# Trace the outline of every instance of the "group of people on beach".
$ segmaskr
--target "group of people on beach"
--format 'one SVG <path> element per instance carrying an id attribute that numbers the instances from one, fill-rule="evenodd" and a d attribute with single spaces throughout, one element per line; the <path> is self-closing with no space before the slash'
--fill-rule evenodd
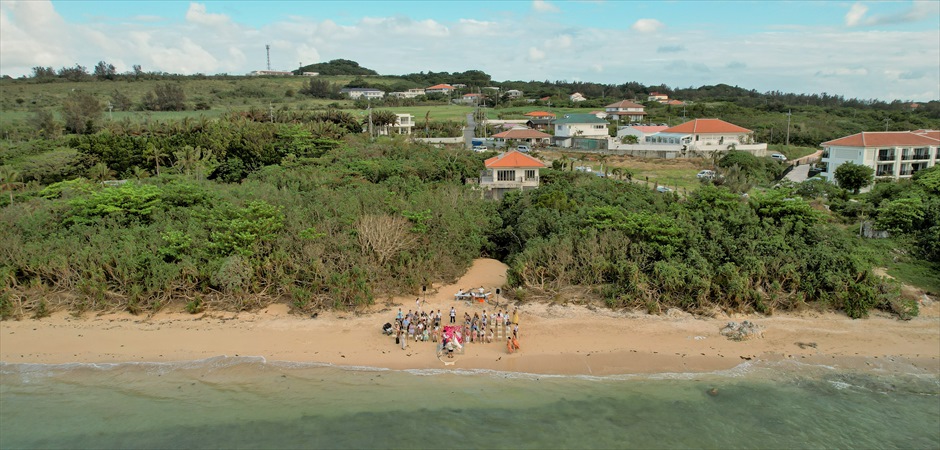
<path id="1" fill-rule="evenodd" d="M 458 312 L 453 306 L 447 314 L 449 325 L 444 325 L 444 315 L 441 310 L 421 311 L 420 307 L 415 311 L 410 310 L 405 314 L 400 307 L 392 323 L 386 323 L 382 330 L 387 334 L 395 336 L 397 345 L 405 349 L 410 341 L 439 343 L 439 347 L 444 348 L 455 345 L 460 346 L 466 343 L 489 343 L 506 338 L 508 352 L 512 353 L 519 348 L 519 318 L 518 309 L 512 312 L 499 310 L 488 314 L 485 309 L 482 313 L 474 312 L 472 316 L 469 312 L 464 312 L 462 320 L 458 324 Z"/>

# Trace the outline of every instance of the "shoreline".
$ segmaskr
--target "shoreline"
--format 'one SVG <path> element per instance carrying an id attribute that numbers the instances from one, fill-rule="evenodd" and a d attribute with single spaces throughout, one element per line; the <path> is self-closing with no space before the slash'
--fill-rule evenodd
<path id="1" fill-rule="evenodd" d="M 940 301 L 924 302 L 919 317 L 903 322 L 880 312 L 858 321 L 835 313 L 802 312 L 769 316 L 730 316 L 702 319 L 673 309 L 661 315 L 535 302 L 519 305 L 521 351 L 508 355 L 504 342 L 466 344 L 466 351 L 447 365 L 437 358 L 435 342 L 411 342 L 405 351 L 395 344 L 395 338 L 381 334 L 381 325 L 392 320 L 400 306 L 405 312 L 415 307 L 413 300 L 397 299 L 378 303 L 363 313 L 324 311 L 312 318 L 289 314 L 287 305 L 277 303 L 255 312 L 207 312 L 193 315 L 183 312 L 161 312 L 149 317 L 118 313 L 77 318 L 64 311 L 47 318 L 0 322 L 0 362 L 38 364 L 165 362 L 197 361 L 215 357 L 262 357 L 267 361 L 276 361 L 393 369 L 486 370 L 548 375 L 587 375 L 599 376 L 671 373 L 708 373 L 730 370 L 747 361 L 791 361 L 866 371 L 906 371 L 940 376 Z M 453 305 L 461 318 L 464 312 L 492 312 L 493 305 L 469 304 L 452 299 L 458 288 L 504 285 L 506 267 L 495 260 L 477 260 L 467 274 L 456 283 L 433 287 L 423 307 L 447 313 Z M 762 327 L 763 336 L 734 342 L 718 333 L 727 322 L 749 320 Z"/>

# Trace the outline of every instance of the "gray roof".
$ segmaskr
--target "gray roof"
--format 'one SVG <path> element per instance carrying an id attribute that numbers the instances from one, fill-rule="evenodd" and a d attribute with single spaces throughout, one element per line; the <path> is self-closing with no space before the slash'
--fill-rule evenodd
<path id="1" fill-rule="evenodd" d="M 564 124 L 581 124 L 585 123 L 594 124 L 607 124 L 607 121 L 599 118 L 593 114 L 567 114 L 560 118 L 555 120 L 555 125 Z"/>

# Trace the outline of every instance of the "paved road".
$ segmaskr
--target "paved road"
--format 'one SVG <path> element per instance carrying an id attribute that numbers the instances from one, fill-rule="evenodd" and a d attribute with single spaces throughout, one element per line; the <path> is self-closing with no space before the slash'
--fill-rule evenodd
<path id="1" fill-rule="evenodd" d="M 796 182 L 800 182 L 805 181 L 808 177 L 809 170 L 811 166 L 805 163 L 795 167 L 786 175 L 786 179 Z"/>
<path id="2" fill-rule="evenodd" d="M 472 148 L 472 141 L 475 136 L 475 129 L 476 125 L 472 113 L 466 115 L 467 124 L 464 130 L 464 136 L 465 144 L 468 149 Z"/>

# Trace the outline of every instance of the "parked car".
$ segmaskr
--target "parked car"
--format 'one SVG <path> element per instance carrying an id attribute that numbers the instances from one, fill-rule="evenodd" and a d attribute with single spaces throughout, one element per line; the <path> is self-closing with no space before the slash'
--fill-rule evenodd
<path id="1" fill-rule="evenodd" d="M 716 174 L 714 171 L 710 170 L 702 170 L 695 176 L 700 179 L 712 179 L 714 178 Z"/>
<path id="2" fill-rule="evenodd" d="M 473 146 L 473 151 L 476 152 L 484 152 L 488 151 L 488 148 L 486 146 L 480 145 L 475 145 L 477 146 Z"/>
<path id="3" fill-rule="evenodd" d="M 773 159 L 781 161 L 787 161 L 787 157 L 784 155 L 780 153 L 774 153 L 769 156 Z"/>
<path id="4" fill-rule="evenodd" d="M 664 186 L 658 186 L 656 189 L 657 192 L 664 193 L 672 192 L 672 189 L 668 187 Z"/>
<path id="5" fill-rule="evenodd" d="M 521 152 L 526 153 L 530 152 L 531 150 L 530 146 L 526 145 L 518 145 L 517 148 L 517 150 Z"/>

